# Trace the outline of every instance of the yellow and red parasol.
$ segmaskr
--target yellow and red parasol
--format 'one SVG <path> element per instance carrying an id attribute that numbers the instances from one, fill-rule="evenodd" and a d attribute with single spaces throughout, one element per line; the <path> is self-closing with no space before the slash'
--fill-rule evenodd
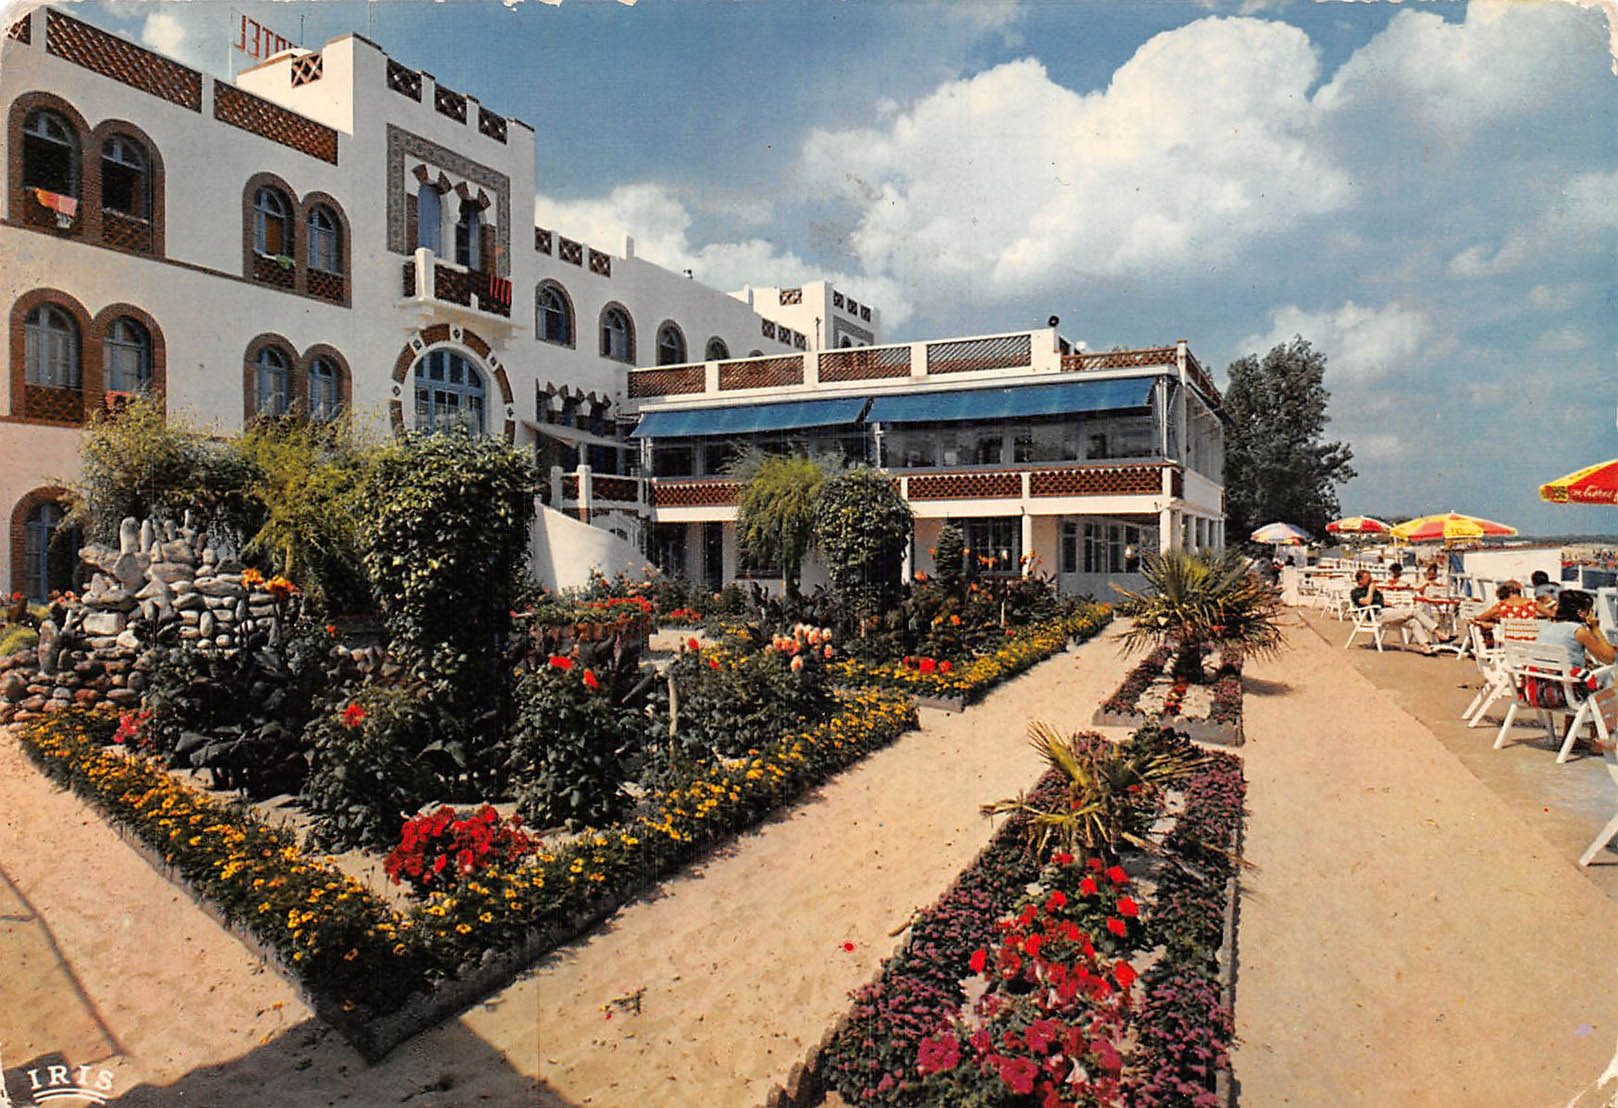
<path id="1" fill-rule="evenodd" d="M 1543 500 L 1555 503 L 1595 504 L 1608 505 L 1618 504 L 1618 458 L 1584 468 L 1540 486 L 1539 495 Z"/>
<path id="2" fill-rule="evenodd" d="M 1509 525 L 1451 511 L 1410 520 L 1392 527 L 1392 537 L 1412 542 L 1438 542 L 1476 541 L 1486 537 L 1510 536 L 1517 534 L 1517 529 Z"/>
<path id="3" fill-rule="evenodd" d="M 1391 525 L 1374 517 L 1360 516 L 1351 516 L 1329 522 L 1326 526 L 1327 532 L 1351 534 L 1386 534 L 1392 530 Z"/>

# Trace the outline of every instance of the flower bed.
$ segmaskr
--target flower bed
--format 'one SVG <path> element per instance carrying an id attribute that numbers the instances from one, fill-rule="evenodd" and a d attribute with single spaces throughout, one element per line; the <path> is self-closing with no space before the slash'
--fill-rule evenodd
<path id="1" fill-rule="evenodd" d="M 1164 842 L 1168 862 L 1156 865 L 1157 887 L 1149 896 L 1123 869 L 1059 854 L 1034 858 L 1024 844 L 1022 816 L 1010 818 L 938 902 L 914 921 L 906 944 L 855 997 L 853 1007 L 819 1045 L 792 1095 L 777 1091 L 773 1104 L 811 1105 L 832 1087 L 849 1103 L 909 1108 L 938 1105 L 1145 1106 L 1216 1108 L 1228 1086 L 1228 1050 L 1233 1037 L 1233 947 L 1225 935 L 1234 911 L 1234 856 L 1239 848 L 1245 787 L 1237 758 L 1211 753 L 1201 770 L 1182 783 L 1183 808 Z M 1131 739 L 1161 750 L 1185 746 L 1186 739 L 1148 729 Z M 1063 785 L 1055 772 L 1043 776 L 1029 799 L 1059 799 Z M 1141 974 L 1135 968 L 1154 954 L 1157 961 Z M 1030 895 L 1027 883 L 1037 878 L 1042 886 Z M 962 1019 L 968 998 L 973 1017 Z"/>
<path id="2" fill-rule="evenodd" d="M 1200 741 L 1236 746 L 1245 741 L 1242 725 L 1242 658 L 1239 651 L 1226 649 L 1207 683 L 1196 687 L 1209 693 L 1207 715 L 1186 715 L 1184 709 L 1187 687 L 1171 675 L 1177 652 L 1173 646 L 1159 646 L 1128 672 L 1116 691 L 1094 712 L 1093 725 L 1135 727 L 1151 722 L 1176 729 Z M 1145 711 L 1142 701 L 1157 700 L 1153 694 L 1161 694 L 1161 711 Z"/>
<path id="3" fill-rule="evenodd" d="M 1064 649 L 1069 641 L 1086 641 L 1104 628 L 1113 616 L 1108 605 L 1089 605 L 1064 618 L 1007 631 L 1004 643 L 991 652 L 956 663 L 927 657 L 903 659 L 895 663 L 876 664 L 850 659 L 834 670 L 838 680 L 851 685 L 867 685 L 900 690 L 958 711 L 962 705 L 980 700 L 991 688 Z"/>
<path id="4" fill-rule="evenodd" d="M 499 987 L 548 950 L 569 940 L 724 834 L 749 826 L 819 782 L 917 725 L 914 709 L 904 697 L 871 689 L 843 694 L 837 714 L 672 790 L 652 795 L 632 818 L 514 864 L 496 863 L 401 913 L 328 863 L 299 849 L 290 833 L 205 795 L 172 777 L 153 761 L 108 748 L 117 720 L 109 715 L 69 709 L 31 722 L 20 731 L 21 747 L 48 777 L 85 797 L 228 924 L 265 949 L 304 990 L 317 1014 L 338 1028 L 368 1060 L 378 1058 L 399 1042 Z"/>

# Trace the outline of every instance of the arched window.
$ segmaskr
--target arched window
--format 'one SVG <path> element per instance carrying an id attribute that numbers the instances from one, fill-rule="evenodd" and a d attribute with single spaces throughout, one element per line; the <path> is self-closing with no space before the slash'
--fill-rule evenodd
<path id="1" fill-rule="evenodd" d="M 340 273 L 342 268 L 340 224 L 332 210 L 324 205 L 316 205 L 309 210 L 307 217 L 308 251 L 307 260 L 309 268 L 331 273 Z"/>
<path id="2" fill-rule="evenodd" d="M 73 573 L 78 545 L 70 534 L 64 537 L 67 541 L 58 541 L 59 532 L 66 514 L 62 505 L 53 501 L 45 501 L 34 506 L 24 520 L 23 581 L 25 594 L 31 602 L 44 602 L 52 592 L 62 592 L 73 588 Z"/>
<path id="3" fill-rule="evenodd" d="M 270 186 L 263 186 L 256 191 L 253 205 L 254 227 L 254 247 L 257 253 L 269 256 L 291 256 L 293 248 L 291 229 L 291 215 L 292 207 L 287 197 L 277 189 Z"/>
<path id="4" fill-rule="evenodd" d="M 571 308 L 565 295 L 559 286 L 551 282 L 541 286 L 538 292 L 536 307 L 536 328 L 538 337 L 545 341 L 567 345 L 573 344 L 573 321 Z"/>
<path id="5" fill-rule="evenodd" d="M 721 338 L 713 337 L 707 342 L 705 353 L 705 361 L 718 361 L 727 360 L 731 357 L 727 345 Z"/>
<path id="6" fill-rule="evenodd" d="M 149 219 L 151 209 L 149 159 L 143 146 L 128 136 L 115 134 L 106 139 L 102 147 L 102 208 L 140 219 Z"/>
<path id="7" fill-rule="evenodd" d="M 80 336 L 78 326 L 67 311 L 57 305 L 46 303 L 34 307 L 25 318 L 25 378 L 26 384 L 76 390 L 81 384 Z"/>
<path id="8" fill-rule="evenodd" d="M 288 411 L 290 396 L 290 376 L 288 359 L 281 351 L 273 347 L 266 346 L 259 351 L 254 365 L 255 414 L 269 418 L 277 418 L 285 415 Z"/>
<path id="9" fill-rule="evenodd" d="M 455 262 L 472 270 L 480 270 L 480 249 L 481 209 L 477 204 L 469 200 L 463 199 L 460 206 L 459 216 L 455 230 Z"/>
<path id="10" fill-rule="evenodd" d="M 657 365 L 672 365 L 684 363 L 686 359 L 686 347 L 684 338 L 678 326 L 671 322 L 665 322 L 659 329 L 657 337 Z"/>
<path id="11" fill-rule="evenodd" d="M 846 335 L 841 338 L 839 345 L 840 348 L 852 348 L 854 345 L 852 338 Z"/>
<path id="12" fill-rule="evenodd" d="M 632 322 L 627 312 L 616 306 L 610 306 L 603 311 L 601 318 L 601 356 L 622 362 L 632 362 L 634 358 L 634 338 Z"/>
<path id="13" fill-rule="evenodd" d="M 340 373 L 336 365 L 330 358 L 316 357 L 309 366 L 307 388 L 309 418 L 317 422 L 324 422 L 335 418 L 339 413 L 341 406 Z"/>
<path id="14" fill-rule="evenodd" d="M 80 150 L 77 136 L 67 120 L 55 112 L 44 109 L 38 109 L 28 114 L 24 123 L 22 140 L 23 148 L 22 186 L 66 196 L 78 196 Z"/>
<path id="15" fill-rule="evenodd" d="M 137 320 L 124 316 L 116 319 L 106 331 L 103 340 L 103 373 L 106 390 L 116 392 L 142 392 L 149 389 L 152 377 L 152 339 L 146 328 Z"/>
<path id="16" fill-rule="evenodd" d="M 418 193 L 417 216 L 417 248 L 425 247 L 435 254 L 442 254 L 441 243 L 441 194 L 435 185 L 428 183 L 422 183 Z"/>
<path id="17" fill-rule="evenodd" d="M 429 351 L 417 362 L 415 372 L 416 430 L 440 431 L 456 426 L 463 426 L 473 433 L 483 433 L 486 389 L 481 374 L 465 357 L 449 349 L 440 348 Z"/>

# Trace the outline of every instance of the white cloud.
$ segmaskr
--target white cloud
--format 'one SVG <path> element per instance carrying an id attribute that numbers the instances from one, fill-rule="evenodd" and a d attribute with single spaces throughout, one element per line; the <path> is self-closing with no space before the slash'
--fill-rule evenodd
<path id="1" fill-rule="evenodd" d="M 140 32 L 140 41 L 154 50 L 171 57 L 176 56 L 182 51 L 186 38 L 186 29 L 179 19 L 171 14 L 163 12 L 154 12 L 147 15 Z"/>
<path id="2" fill-rule="evenodd" d="M 1242 341 L 1242 348 L 1260 355 L 1300 334 L 1328 358 L 1328 384 L 1345 380 L 1358 385 L 1405 370 L 1421 355 L 1433 328 L 1425 312 L 1392 304 L 1380 309 L 1362 307 L 1351 300 L 1334 310 L 1309 313 L 1293 305 L 1272 310 L 1269 333 L 1252 335 Z"/>
<path id="3" fill-rule="evenodd" d="M 888 271 L 903 281 L 963 284 L 1004 296 L 1023 294 L 1084 272 L 1114 275 L 1205 270 L 1210 263 L 1230 260 L 1253 237 L 1289 230 L 1311 215 L 1332 210 L 1347 200 L 1351 184 L 1313 137 L 1314 118 L 1306 92 L 1319 74 L 1316 54 L 1303 31 L 1289 25 L 1248 19 L 1209 18 L 1158 35 L 1144 43 L 1104 90 L 1083 96 L 1052 81 L 1040 61 L 1024 58 L 942 86 L 878 128 L 812 132 L 804 146 L 801 165 L 811 185 L 837 189 L 860 212 L 851 243 L 869 271 Z"/>
<path id="4" fill-rule="evenodd" d="M 1369 461 L 1393 461 L 1409 456 L 1413 451 L 1415 445 L 1403 436 L 1384 432 L 1376 432 L 1353 435 L 1350 442 L 1354 455 L 1355 462 L 1362 464 Z"/>
<path id="5" fill-rule="evenodd" d="M 1571 308 L 1585 292 L 1586 286 L 1580 282 L 1557 284 L 1537 284 L 1528 292 L 1528 302 L 1535 308 L 1554 311 L 1565 311 Z"/>
<path id="6" fill-rule="evenodd" d="M 734 242 L 693 243 L 690 238 L 691 213 L 683 201 L 663 185 L 647 183 L 616 187 L 606 197 L 564 202 L 538 195 L 533 211 L 536 223 L 616 253 L 622 252 L 626 233 L 635 239 L 635 255 L 676 272 L 691 268 L 694 278 L 723 291 L 745 286 L 790 286 L 822 278 L 882 311 L 884 326 L 897 327 L 908 319 L 914 310 L 897 283 L 888 278 L 837 272 L 812 264 L 760 237 Z"/>
<path id="7" fill-rule="evenodd" d="M 1583 349 L 1590 344 L 1588 337 L 1576 327 L 1569 326 L 1559 329 L 1546 331 L 1535 340 L 1532 347 L 1536 351 L 1548 353 L 1564 353 Z"/>

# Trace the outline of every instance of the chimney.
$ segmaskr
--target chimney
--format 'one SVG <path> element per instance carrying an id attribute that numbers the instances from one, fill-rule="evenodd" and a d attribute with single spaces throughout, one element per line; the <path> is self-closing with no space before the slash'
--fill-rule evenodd
<path id="1" fill-rule="evenodd" d="M 635 242 L 632 236 L 626 234 L 624 238 L 623 254 L 624 258 L 629 259 L 634 257 Z"/>

